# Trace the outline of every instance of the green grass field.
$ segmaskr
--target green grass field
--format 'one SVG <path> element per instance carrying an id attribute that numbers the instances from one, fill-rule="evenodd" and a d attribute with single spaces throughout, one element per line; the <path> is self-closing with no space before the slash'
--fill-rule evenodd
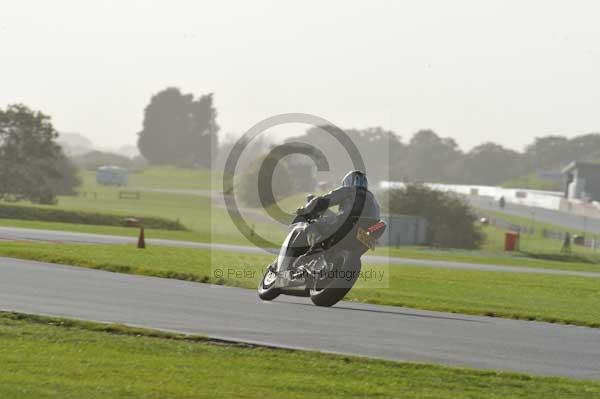
<path id="1" fill-rule="evenodd" d="M 477 271 L 409 266 L 392 266 L 363 264 L 363 270 L 372 270 L 376 273 L 383 272 L 385 278 L 381 283 L 376 280 L 364 281 L 350 292 L 346 299 L 363 302 L 469 314 L 555 322 L 600 327 L 600 280 L 578 277 Z M 35 243 L 0 243 L 0 255 L 11 257 L 75 265 L 125 273 L 140 274 L 236 286 L 254 289 L 267 265 L 274 257 L 225 252 L 163 247 L 155 247 L 139 250 L 132 246 L 116 245 L 55 244 Z M 245 271 L 249 273 L 244 276 L 240 274 Z"/>
<path id="2" fill-rule="evenodd" d="M 488 239 L 485 249 L 477 250 L 445 249 L 420 246 L 406 246 L 394 248 L 376 248 L 374 255 L 392 256 L 428 260 L 439 260 L 496 265 L 502 265 L 518 267 L 527 267 L 562 270 L 600 272 L 600 265 L 594 257 L 576 247 L 571 256 L 562 256 L 551 251 L 525 254 L 520 252 L 507 252 L 499 249 L 504 236 L 504 231 L 490 227 L 483 227 Z M 493 240 L 498 241 L 497 246 L 488 244 Z"/>
<path id="3" fill-rule="evenodd" d="M 560 253 L 562 246 L 562 241 L 542 237 L 542 232 L 544 229 L 553 231 L 564 232 L 569 232 L 573 235 L 584 235 L 583 231 L 543 222 L 527 218 L 516 216 L 494 211 L 482 211 L 482 213 L 505 220 L 506 221 L 523 226 L 533 227 L 535 230 L 535 234 L 521 234 L 520 251 L 529 256 L 536 257 L 537 255 L 559 259 L 568 257 Z M 572 245 L 571 248 L 574 256 L 587 261 L 600 264 L 600 252 L 583 246 Z M 502 248 L 504 241 L 504 230 L 491 228 L 485 244 L 484 249 L 497 248 Z M 588 232 L 588 236 L 600 238 L 600 235 L 595 235 Z"/>
<path id="4" fill-rule="evenodd" d="M 210 343 L 201 338 L 189 337 L 115 325 L 106 325 L 61 319 L 5 313 L 0 313 L 0 397 L 13 399 L 44 398 L 272 398 L 363 398 L 367 397 L 390 398 L 509 398 L 597 398 L 600 394 L 600 383 L 562 378 L 543 378 L 518 374 L 386 361 L 302 351 L 282 350 Z"/>
<path id="5" fill-rule="evenodd" d="M 561 182 L 544 180 L 539 178 L 537 174 L 533 173 L 531 174 L 525 175 L 510 179 L 502 183 L 501 187 L 509 188 L 526 189 L 542 190 L 553 191 L 559 191 L 563 190 L 563 185 Z"/>
<path id="6" fill-rule="evenodd" d="M 156 216 L 179 221 L 190 231 L 146 230 L 147 237 L 246 245 L 252 245 L 237 229 L 224 208 L 212 203 L 208 192 L 205 196 L 179 192 L 141 192 L 142 199 L 118 199 L 120 188 L 100 186 L 95 183 L 94 172 L 84 172 L 82 191 L 95 192 L 97 196 L 59 197 L 59 203 L 54 208 L 116 214 L 125 217 L 134 216 L 141 217 Z M 574 246 L 572 256 L 559 255 L 561 242 L 542 238 L 539 233 L 542 228 L 558 228 L 554 226 L 536 222 L 537 235 L 523 235 L 521 248 L 526 252 L 507 253 L 503 251 L 504 231 L 493 227 L 483 227 L 488 237 L 483 249 L 476 251 L 445 250 L 423 247 L 379 248 L 377 254 L 421 259 L 444 260 L 477 263 L 587 271 L 600 271 L 600 255 L 588 249 Z M 168 167 L 151 167 L 140 173 L 132 174 L 130 190 L 136 187 L 152 188 L 210 190 L 218 186 L 221 176 L 218 172 L 211 173 L 200 170 L 191 170 Z M 19 227 L 134 236 L 138 234 L 137 230 L 118 227 L 114 227 L 0 219 L 0 225 Z M 264 213 L 249 221 L 256 233 L 278 246 L 286 234 L 284 229 L 267 221 Z M 305 194 L 297 194 L 278 203 L 285 211 L 290 212 L 303 203 Z M 529 220 L 507 216 L 501 216 L 512 222 L 529 225 Z"/>
<path id="7" fill-rule="evenodd" d="M 580 233 L 580 231 L 575 230 L 567 228 L 562 226 L 544 222 L 537 220 L 534 218 L 528 218 L 514 215 L 502 212 L 500 210 L 496 211 L 488 210 L 481 210 L 481 212 L 492 217 L 497 217 L 505 220 L 512 223 L 524 226 L 533 227 L 539 232 L 540 230 L 545 229 L 561 231 L 570 231 L 573 233 Z"/>
<path id="8" fill-rule="evenodd" d="M 97 197 L 69 196 L 60 196 L 56 206 L 33 205 L 44 208 L 57 208 L 78 211 L 83 211 L 104 213 L 141 218 L 153 216 L 180 221 L 190 232 L 185 232 L 161 230 L 155 230 L 149 233 L 156 238 L 179 239 L 207 242 L 216 242 L 240 244 L 249 244 L 248 240 L 240 233 L 225 209 L 212 204 L 209 197 L 189 194 L 156 192 L 141 192 L 141 199 L 128 198 L 124 199 L 118 199 L 118 188 L 104 188 L 97 192 Z M 122 234 L 129 235 L 137 233 L 121 228 L 108 228 L 101 226 L 38 222 L 17 221 L 9 219 L 0 219 L 0 225 L 9 226 L 73 231 L 106 234 Z M 250 222 L 258 234 L 273 242 L 280 242 L 286 234 L 284 230 L 264 221 L 256 220 Z M 32 206 L 29 202 L 22 205 Z"/>
<path id="9" fill-rule="evenodd" d="M 187 169 L 168 166 L 153 166 L 136 173 L 131 173 L 129 177 L 129 185 L 124 190 L 132 190 L 144 188 L 180 189 L 197 190 L 219 190 L 222 186 L 222 173 L 218 171 L 211 171 L 199 169 Z M 86 191 L 101 190 L 106 187 L 97 185 L 95 181 L 95 172 L 91 171 L 82 171 L 80 175 L 82 179 L 82 185 L 81 190 Z"/>

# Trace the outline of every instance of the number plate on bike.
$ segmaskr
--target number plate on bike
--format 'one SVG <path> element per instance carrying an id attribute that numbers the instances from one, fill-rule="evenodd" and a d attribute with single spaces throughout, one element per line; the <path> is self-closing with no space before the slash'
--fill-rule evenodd
<path id="1" fill-rule="evenodd" d="M 358 229 L 357 227 L 357 235 L 356 237 L 358 241 L 359 241 L 368 248 L 372 250 L 375 248 L 376 240 L 376 239 L 369 235 L 368 231 L 364 229 L 359 227 Z"/>

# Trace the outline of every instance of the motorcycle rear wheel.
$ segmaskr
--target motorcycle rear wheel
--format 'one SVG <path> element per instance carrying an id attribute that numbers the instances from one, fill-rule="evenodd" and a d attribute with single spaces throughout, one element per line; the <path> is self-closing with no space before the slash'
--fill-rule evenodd
<path id="1" fill-rule="evenodd" d="M 325 307 L 330 307 L 341 301 L 354 285 L 358 277 L 358 275 L 361 269 L 361 262 L 359 258 L 351 263 L 354 263 L 351 265 L 345 265 L 342 260 L 342 265 L 334 264 L 334 270 L 353 271 L 353 278 L 349 281 L 344 279 L 336 278 L 331 279 L 328 285 L 321 289 L 310 289 L 310 296 L 311 300 L 316 306 Z"/>

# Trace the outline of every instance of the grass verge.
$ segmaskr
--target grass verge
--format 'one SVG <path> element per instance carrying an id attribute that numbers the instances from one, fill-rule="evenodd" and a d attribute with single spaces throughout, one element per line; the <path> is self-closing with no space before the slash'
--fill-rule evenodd
<path id="1" fill-rule="evenodd" d="M 410 266 L 392 266 L 363 264 L 363 271 L 374 271 L 374 277 L 383 272 L 386 279 L 381 289 L 375 280 L 361 282 L 348 294 L 347 299 L 362 302 L 450 312 L 562 323 L 594 327 L 600 327 L 600 284 L 598 279 L 566 276 L 478 271 Z M 116 245 L 48 244 L 44 243 L 0 243 L 0 255 L 4 256 L 80 266 L 117 272 L 146 275 L 251 288 L 255 288 L 266 266 L 273 258 L 268 256 L 167 247 L 150 247 L 145 250 L 138 250 L 132 246 Z"/>
<path id="2" fill-rule="evenodd" d="M 49 206 L 20 203 L 16 206 L 26 206 L 48 211 L 57 211 L 107 213 L 125 217 L 133 215 L 144 219 L 156 217 L 165 218 L 179 222 L 189 230 L 189 237 L 198 237 L 195 239 L 207 242 L 217 242 L 241 244 L 250 243 L 238 230 L 225 208 L 212 205 L 210 197 L 187 194 L 158 192 L 143 192 L 140 199 L 127 198 L 119 199 L 118 194 L 118 189 L 113 187 L 100 187 L 96 197 L 77 197 L 63 196 L 59 197 L 57 205 Z M 256 233 L 274 242 L 280 242 L 285 236 L 284 230 L 264 221 L 250 221 Z M 178 231 L 157 230 L 161 238 L 175 238 L 181 236 Z M 46 226 L 51 229 L 58 229 L 52 223 L 39 221 L 31 221 L 30 226 Z M 0 219 L 0 225 L 16 226 L 14 219 Z M 86 230 L 90 232 L 104 231 L 97 226 L 89 225 Z"/>
<path id="3" fill-rule="evenodd" d="M 129 185 L 120 189 L 125 190 L 134 190 L 138 188 L 184 189 L 197 190 L 218 190 L 222 185 L 222 172 L 199 169 L 180 168 L 171 166 L 150 166 L 145 169 L 129 175 Z M 96 191 L 101 190 L 106 187 L 96 183 L 96 171 L 81 171 L 80 176 L 82 180 L 81 191 Z"/>
<path id="4" fill-rule="evenodd" d="M 491 250 L 473 251 L 413 246 L 395 248 L 391 247 L 377 248 L 375 252 L 370 254 L 428 260 L 440 260 L 480 264 L 501 265 L 577 271 L 600 272 L 600 264 L 591 262 L 586 258 L 581 258 L 576 254 L 567 259 L 559 260 L 543 259 L 526 256 L 520 253 L 508 253 L 497 250 Z M 114 235 L 136 237 L 139 233 L 138 229 L 115 226 L 103 226 L 37 221 L 6 219 L 0 219 L 0 226 L 64 231 L 97 234 Z M 204 229 L 180 231 L 153 229 L 146 229 L 146 237 L 176 240 L 223 243 L 242 245 L 254 245 L 238 233 L 234 234 L 227 230 L 221 230 L 222 223 L 214 223 L 220 225 L 213 230 Z M 271 238 L 275 241 L 283 234 L 277 230 L 271 232 Z"/>
<path id="5" fill-rule="evenodd" d="M 230 398 L 258 398 L 271 397 L 304 398 L 320 397 L 335 398 L 393 397 L 412 398 L 504 398 L 508 397 L 531 398 L 596 398 L 600 393 L 600 382 L 561 378 L 535 377 L 521 374 L 464 369 L 422 364 L 402 363 L 312 352 L 211 344 L 202 338 L 180 337 L 165 333 L 119 326 L 106 326 L 93 323 L 35 316 L 0 313 L 0 397 L 13 398 L 165 398 Z"/>
<path id="6" fill-rule="evenodd" d="M 590 259 L 575 252 L 571 256 L 567 256 L 557 259 L 552 259 L 552 253 L 548 253 L 546 258 L 542 253 L 528 255 L 523 253 L 517 252 L 513 253 L 490 249 L 478 250 L 467 250 L 412 246 L 401 247 L 377 248 L 373 254 L 376 255 L 400 257 L 425 260 L 461 262 L 476 264 L 502 265 L 506 266 L 538 268 L 548 269 L 593 272 L 600 272 L 600 264 L 590 261 Z M 500 233 L 486 231 L 486 234 L 501 235 Z"/>

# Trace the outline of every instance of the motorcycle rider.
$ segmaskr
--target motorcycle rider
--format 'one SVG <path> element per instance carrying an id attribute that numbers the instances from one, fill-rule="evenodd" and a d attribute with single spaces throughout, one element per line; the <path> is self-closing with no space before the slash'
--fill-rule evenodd
<path id="1" fill-rule="evenodd" d="M 306 227 L 305 233 L 309 248 L 307 252 L 296 260 L 295 265 L 308 264 L 315 255 L 323 251 L 323 240 L 335 234 L 337 238 L 342 238 L 350 232 L 357 218 L 367 218 L 380 219 L 380 207 L 375 197 L 368 189 L 368 182 L 366 174 L 361 171 L 354 170 L 347 173 L 342 180 L 342 186 L 322 196 L 315 197 L 303 207 L 297 209 L 296 214 L 301 217 L 311 216 L 315 217 L 322 215 L 332 207 L 338 206 L 338 212 L 331 215 L 318 217 Z"/>

